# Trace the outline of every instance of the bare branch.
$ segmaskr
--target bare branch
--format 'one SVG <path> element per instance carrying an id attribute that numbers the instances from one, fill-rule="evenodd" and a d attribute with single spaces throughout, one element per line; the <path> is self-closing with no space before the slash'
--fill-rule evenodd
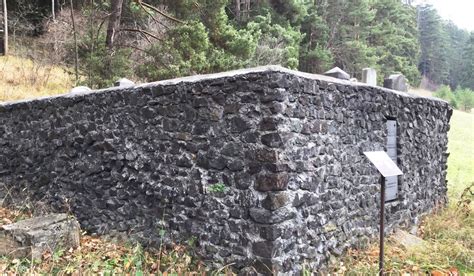
<path id="1" fill-rule="evenodd" d="M 154 21 L 159 24 L 166 28 L 167 29 L 169 29 L 169 27 L 161 22 L 155 18 L 153 14 L 151 14 L 147 8 L 139 2 L 139 4 L 142 10 L 146 12 L 153 20 Z"/>
<path id="2" fill-rule="evenodd" d="M 123 28 L 121 29 L 120 30 L 120 31 L 137 32 L 142 34 L 143 35 L 149 36 L 157 40 L 163 41 L 162 40 L 162 39 L 151 33 L 147 31 L 139 29 Z"/>
<path id="3" fill-rule="evenodd" d="M 183 21 L 171 16 L 167 14 L 155 7 L 142 1 L 143 0 L 136 0 L 139 5 L 146 7 L 153 10 L 154 11 L 158 13 L 168 19 L 182 24 L 186 24 L 187 23 Z"/>

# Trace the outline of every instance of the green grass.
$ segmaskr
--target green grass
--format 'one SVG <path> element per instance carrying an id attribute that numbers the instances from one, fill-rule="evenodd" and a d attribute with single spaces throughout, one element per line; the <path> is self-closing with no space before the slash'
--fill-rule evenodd
<path id="1" fill-rule="evenodd" d="M 455 200 L 459 198 L 463 190 L 469 185 L 474 182 L 474 114 L 455 110 L 451 119 L 451 128 L 448 135 L 449 140 L 448 145 L 448 151 L 450 152 L 450 156 L 448 159 L 448 194 L 451 199 Z"/>

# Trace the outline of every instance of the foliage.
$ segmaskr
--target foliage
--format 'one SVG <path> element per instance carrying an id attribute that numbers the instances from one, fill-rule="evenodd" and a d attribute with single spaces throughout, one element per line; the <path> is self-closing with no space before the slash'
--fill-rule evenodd
<path id="1" fill-rule="evenodd" d="M 457 108 L 458 106 L 457 101 L 455 95 L 452 91 L 450 87 L 446 85 L 442 85 L 434 94 L 434 96 L 445 100 L 450 103 L 450 104 L 453 108 Z"/>
<path id="2" fill-rule="evenodd" d="M 469 37 L 469 33 L 465 30 L 459 29 L 455 24 L 451 22 L 447 22 L 445 25 L 445 29 L 448 35 L 449 47 L 448 52 L 443 54 L 448 55 L 449 71 L 449 76 L 448 83 L 451 88 L 454 89 L 461 85 L 466 85 L 463 82 L 464 73 L 467 68 L 464 68 L 467 63 L 465 63 L 464 58 L 469 58 L 464 51 L 467 50 L 466 45 L 468 45 Z M 474 90 L 474 86 L 472 89 Z"/>
<path id="3" fill-rule="evenodd" d="M 416 11 L 413 7 L 403 4 L 398 0 L 378 0 L 373 3 L 372 8 L 376 11 L 373 25 L 369 37 L 370 45 L 376 48 L 377 62 L 377 66 L 380 70 L 379 77 L 382 78 L 395 72 L 399 72 L 405 75 L 411 84 L 414 86 L 418 85 L 420 78 L 420 74 L 417 67 L 420 49 L 418 38 L 418 31 L 416 21 Z"/>
<path id="4" fill-rule="evenodd" d="M 459 87 L 453 92 L 449 86 L 443 85 L 434 94 L 434 96 L 445 100 L 449 102 L 454 108 L 458 108 L 462 110 L 470 112 L 473 107 L 474 109 L 474 91 L 470 90 L 471 89 L 459 88 Z"/>
<path id="5" fill-rule="evenodd" d="M 226 187 L 225 184 L 221 183 L 215 183 L 217 184 L 213 184 L 209 186 L 208 190 L 213 193 L 221 193 L 226 191 Z"/>
<path id="6" fill-rule="evenodd" d="M 138 75 L 147 79 L 163 79 L 208 72 L 211 66 L 207 58 L 210 50 L 210 44 L 208 35 L 203 24 L 199 22 L 193 22 L 186 25 L 180 26 L 169 31 L 165 40 L 152 45 L 147 53 L 149 58 L 139 69 Z"/>
<path id="7" fill-rule="evenodd" d="M 462 64 L 462 71 L 458 74 L 461 76 L 460 85 L 464 87 L 469 88 L 474 91 L 474 31 L 472 32 L 471 32 L 469 40 L 466 43 L 466 45 L 463 52 L 461 66 Z"/>
<path id="8" fill-rule="evenodd" d="M 452 23 L 443 21 L 432 6 L 424 4 L 414 8 L 409 1 L 391 0 L 274 0 L 270 1 L 216 0 L 151 0 L 145 1 L 157 9 L 142 6 L 136 1 L 125 1 L 122 10 L 121 30 L 115 37 L 116 45 L 113 50 L 103 47 L 102 27 L 107 21 L 107 15 L 111 10 L 110 0 L 86 1 L 80 0 L 75 7 L 78 19 L 87 14 L 93 24 L 79 24 L 78 31 L 80 39 L 81 53 L 79 62 L 85 83 L 90 86 L 101 87 L 110 85 L 114 78 L 126 76 L 130 78 L 138 77 L 148 81 L 202 73 L 208 73 L 253 66 L 271 64 L 280 64 L 287 67 L 313 73 L 321 73 L 337 65 L 355 78 L 361 77 L 361 68 L 372 67 L 378 69 L 379 84 L 385 76 L 394 73 L 403 73 L 414 87 L 418 84 L 422 75 L 431 88 L 444 84 L 455 90 L 458 86 L 474 90 L 474 35 L 460 29 Z M 51 1 L 41 1 L 34 7 L 24 0 L 12 4 L 13 17 L 23 18 L 21 22 L 35 21 L 34 26 L 41 27 L 40 21 L 49 16 Z M 41 12 L 20 13 L 22 4 L 28 10 Z M 66 44 L 72 44 L 70 36 Z M 30 15 L 36 18 L 23 19 Z"/>
<path id="9" fill-rule="evenodd" d="M 267 16 L 257 16 L 252 22 L 248 23 L 247 27 L 258 42 L 253 56 L 250 60 L 249 66 L 254 66 L 270 64 L 281 64 L 281 65 L 295 70 L 298 66 L 299 58 L 299 46 L 302 36 L 298 30 L 296 30 L 288 24 L 284 26 L 277 24 L 272 24 L 272 18 L 270 14 L 265 15 Z"/>
<path id="10" fill-rule="evenodd" d="M 78 52 L 80 60 L 79 67 L 81 74 L 85 77 L 81 82 L 91 88 L 103 88 L 112 86 L 115 81 L 120 78 L 131 75 L 131 66 L 128 58 L 130 54 L 130 49 L 116 49 L 112 51 L 105 46 L 105 37 L 101 33 L 97 39 L 88 35 L 87 35 L 82 38 L 78 46 Z"/>
<path id="11" fill-rule="evenodd" d="M 474 91 L 471 90 L 466 88 L 464 89 L 458 88 L 455 92 L 455 97 L 460 109 L 466 111 L 470 112 L 473 107 L 474 109 Z"/>
<path id="12" fill-rule="evenodd" d="M 422 75 L 427 77 L 436 84 L 447 84 L 449 76 L 449 63 L 446 54 L 448 52 L 449 42 L 448 37 L 441 18 L 436 11 L 434 7 L 430 5 L 418 7 L 418 14 L 421 49 L 421 56 L 419 65 L 419 69 Z"/>
<path id="13" fill-rule="evenodd" d="M 309 10 L 309 14 L 304 19 L 301 25 L 301 31 L 304 36 L 300 45 L 300 70 L 312 73 L 320 73 L 329 70 L 335 60 L 331 52 L 326 46 L 326 42 L 329 37 L 329 29 L 322 16 L 318 14 L 316 6 L 312 6 Z"/>

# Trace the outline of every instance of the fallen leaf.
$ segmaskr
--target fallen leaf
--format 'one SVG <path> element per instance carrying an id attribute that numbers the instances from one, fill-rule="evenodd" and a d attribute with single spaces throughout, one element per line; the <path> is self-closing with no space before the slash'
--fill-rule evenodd
<path id="1" fill-rule="evenodd" d="M 434 270 L 432 271 L 431 272 L 431 276 L 443 276 L 447 275 L 445 273 L 438 270 Z"/>
<path id="2" fill-rule="evenodd" d="M 452 266 L 449 270 L 449 275 L 452 276 L 459 276 L 460 274 L 457 268 L 453 267 Z"/>

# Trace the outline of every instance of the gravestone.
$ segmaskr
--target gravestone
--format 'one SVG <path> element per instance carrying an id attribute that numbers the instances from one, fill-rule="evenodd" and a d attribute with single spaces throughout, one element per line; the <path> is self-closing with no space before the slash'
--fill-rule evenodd
<path id="1" fill-rule="evenodd" d="M 372 68 L 364 68 L 362 72 L 362 82 L 370 85 L 375 86 L 377 85 L 377 77 L 376 70 Z"/>
<path id="2" fill-rule="evenodd" d="M 340 79 L 349 80 L 350 80 L 350 75 L 338 67 L 334 67 L 334 68 L 324 73 L 324 75 Z"/>
<path id="3" fill-rule="evenodd" d="M 80 94 L 87 93 L 92 91 L 89 87 L 85 86 L 77 86 L 79 87 L 74 87 L 74 88 L 70 90 L 69 94 L 75 95 L 76 94 Z"/>
<path id="4" fill-rule="evenodd" d="M 394 90 L 396 90 L 406 92 L 408 91 L 408 88 L 407 83 L 405 77 L 401 74 L 393 74 L 386 78 L 385 77 L 384 83 L 384 87 L 387 88 Z"/>
<path id="5" fill-rule="evenodd" d="M 79 246 L 80 240 L 80 227 L 78 222 L 73 218 L 65 214 L 51 214 L 43 216 L 28 219 L 11 224 L 0 226 L 0 256 L 8 256 L 16 258 L 27 258 L 40 259 L 42 255 L 45 251 L 53 252 L 59 248 L 75 248 Z"/>
<path id="6" fill-rule="evenodd" d="M 118 80 L 113 84 L 117 87 L 130 87 L 135 85 L 135 83 L 134 82 L 130 80 L 125 78 L 122 78 Z"/>

